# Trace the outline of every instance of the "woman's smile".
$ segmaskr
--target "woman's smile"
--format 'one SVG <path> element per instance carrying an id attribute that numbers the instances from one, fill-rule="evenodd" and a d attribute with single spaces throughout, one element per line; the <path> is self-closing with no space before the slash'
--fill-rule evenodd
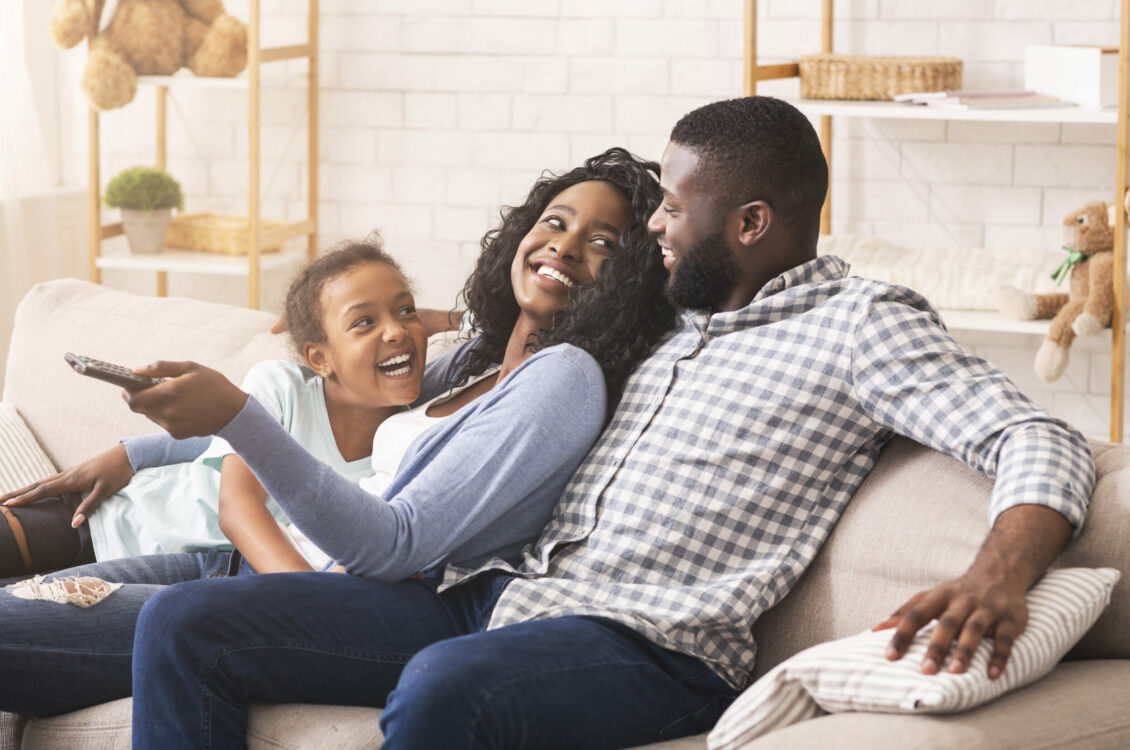
<path id="1" fill-rule="evenodd" d="M 530 267 L 539 278 L 542 287 L 554 291 L 562 289 L 566 290 L 574 288 L 578 283 L 573 271 L 564 264 L 551 258 L 538 258 L 530 262 Z"/>

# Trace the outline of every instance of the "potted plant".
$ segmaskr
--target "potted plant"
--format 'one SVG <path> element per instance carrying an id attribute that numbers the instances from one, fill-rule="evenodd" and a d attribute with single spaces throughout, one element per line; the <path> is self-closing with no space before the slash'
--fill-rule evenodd
<path id="1" fill-rule="evenodd" d="M 155 253 L 161 251 L 170 222 L 172 208 L 183 209 L 183 196 L 179 183 L 163 170 L 155 167 L 136 166 L 122 171 L 109 182 L 103 200 L 108 207 L 121 209 L 123 227 L 132 253 Z"/>

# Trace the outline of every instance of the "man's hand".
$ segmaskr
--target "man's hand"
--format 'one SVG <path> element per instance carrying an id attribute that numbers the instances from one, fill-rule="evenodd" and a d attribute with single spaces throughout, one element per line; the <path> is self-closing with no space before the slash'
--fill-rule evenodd
<path id="1" fill-rule="evenodd" d="M 62 472 L 28 486 L 0 496 L 0 503 L 11 506 L 21 506 L 43 498 L 57 496 L 67 492 L 88 492 L 75 511 L 71 524 L 75 529 L 84 522 L 88 516 L 96 510 L 103 500 L 125 487 L 134 474 L 124 445 L 119 444 L 106 451 Z"/>
<path id="2" fill-rule="evenodd" d="M 123 398 L 134 412 L 142 414 L 166 430 L 175 438 L 213 435 L 230 422 L 240 411 L 249 397 L 219 372 L 193 362 L 161 362 L 134 369 L 135 373 L 155 377 L 170 378 L 165 382 L 138 391 L 123 391 Z"/>
<path id="3" fill-rule="evenodd" d="M 1028 615 L 1025 593 L 1042 575 L 1069 538 L 1072 528 L 1063 516 L 1048 507 L 1021 504 L 1002 512 L 969 570 L 959 578 L 915 595 L 873 630 L 897 628 L 886 653 L 888 659 L 896 660 L 904 656 L 916 633 L 933 619 L 938 619 L 921 666 L 923 673 L 934 674 L 939 671 L 956 638 L 957 645 L 945 668 L 952 673 L 965 672 L 979 643 L 986 637 L 994 638 L 993 652 L 988 667 L 988 677 L 995 680 L 1002 674 L 1015 640 L 1027 625 Z"/>

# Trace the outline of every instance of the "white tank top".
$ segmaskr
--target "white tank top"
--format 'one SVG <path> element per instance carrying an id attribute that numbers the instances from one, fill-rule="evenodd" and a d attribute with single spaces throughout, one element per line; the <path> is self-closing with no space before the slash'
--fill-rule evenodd
<path id="1" fill-rule="evenodd" d="M 411 444 L 426 430 L 450 416 L 429 417 L 426 412 L 431 405 L 453 397 L 482 380 L 498 372 L 498 368 L 494 367 L 472 378 L 462 387 L 452 389 L 414 408 L 395 414 L 381 423 L 374 435 L 371 463 L 373 474 L 360 480 L 359 487 L 373 495 L 382 495 L 391 483 L 404 456 Z M 315 569 L 323 568 L 330 561 L 329 557 L 300 531 L 297 526 L 291 524 L 284 527 L 286 535 L 300 552 Z"/>

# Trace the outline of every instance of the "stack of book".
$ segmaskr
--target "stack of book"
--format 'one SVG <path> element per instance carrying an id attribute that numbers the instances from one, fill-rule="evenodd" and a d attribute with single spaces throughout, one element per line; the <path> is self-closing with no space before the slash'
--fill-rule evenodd
<path id="1" fill-rule="evenodd" d="M 999 90 L 997 91 L 952 91 L 918 92 L 901 94 L 894 97 L 894 101 L 924 106 L 957 109 L 988 109 L 1065 107 L 1076 106 L 1071 102 L 1065 101 L 1057 97 L 1026 90 Z"/>

